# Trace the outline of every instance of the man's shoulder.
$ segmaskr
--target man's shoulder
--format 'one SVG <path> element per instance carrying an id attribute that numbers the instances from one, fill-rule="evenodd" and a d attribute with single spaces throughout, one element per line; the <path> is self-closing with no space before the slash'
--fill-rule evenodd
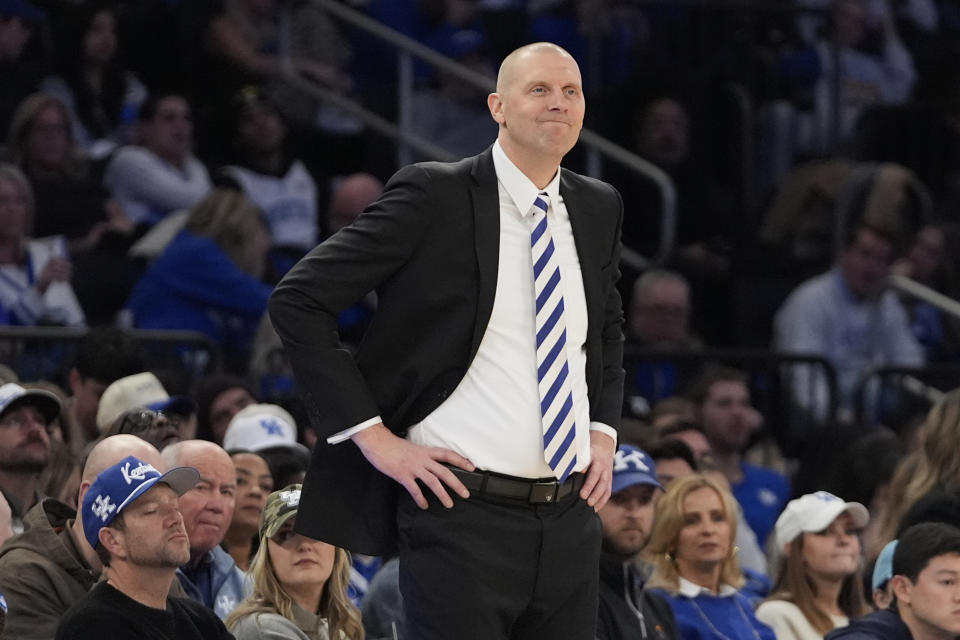
<path id="1" fill-rule="evenodd" d="M 825 636 L 825 640 L 913 640 L 909 629 L 902 620 L 896 611 L 886 610 L 879 610 L 871 613 L 853 622 L 848 626 L 833 630 Z"/>

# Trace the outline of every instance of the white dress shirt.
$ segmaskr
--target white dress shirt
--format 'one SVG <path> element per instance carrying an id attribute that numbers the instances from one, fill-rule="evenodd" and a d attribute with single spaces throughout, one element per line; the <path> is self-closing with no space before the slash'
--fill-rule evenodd
<path id="1" fill-rule="evenodd" d="M 500 210 L 499 256 L 497 284 L 491 316 L 475 357 L 457 388 L 437 409 L 408 430 L 408 439 L 414 443 L 451 449 L 469 459 L 479 469 L 528 478 L 552 477 L 554 473 L 544 459 L 535 342 L 535 302 L 528 217 L 538 193 L 545 192 L 551 200 L 547 218 L 558 256 L 564 300 L 567 335 L 566 350 L 570 374 L 576 430 L 574 446 L 578 455 L 574 471 L 583 471 L 590 462 L 590 429 L 598 429 L 616 439 L 616 431 L 603 423 L 591 423 L 585 371 L 586 359 L 587 312 L 581 270 L 568 213 L 559 191 L 559 169 L 545 189 L 538 189 L 508 158 L 497 141 L 493 147 L 493 159 L 498 182 Z M 328 439 L 330 443 L 340 442 L 360 430 L 381 421 L 378 416 Z"/>

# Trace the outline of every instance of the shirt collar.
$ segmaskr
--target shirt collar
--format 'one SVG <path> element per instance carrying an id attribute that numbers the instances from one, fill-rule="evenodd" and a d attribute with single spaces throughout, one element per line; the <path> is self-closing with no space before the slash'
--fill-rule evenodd
<path id="1" fill-rule="evenodd" d="M 679 587 L 678 591 L 680 595 L 690 598 L 695 598 L 701 595 L 706 595 L 716 597 L 728 597 L 738 593 L 735 588 L 722 582 L 719 587 L 719 593 L 714 593 L 709 589 L 696 584 L 682 577 L 679 577 Z"/>
<path id="2" fill-rule="evenodd" d="M 497 178 L 519 211 L 522 217 L 528 215 L 537 195 L 541 192 L 547 193 L 554 207 L 559 201 L 560 168 L 558 167 L 553 179 L 544 189 L 540 189 L 511 161 L 503 150 L 498 141 L 493 144 L 492 154 Z"/>

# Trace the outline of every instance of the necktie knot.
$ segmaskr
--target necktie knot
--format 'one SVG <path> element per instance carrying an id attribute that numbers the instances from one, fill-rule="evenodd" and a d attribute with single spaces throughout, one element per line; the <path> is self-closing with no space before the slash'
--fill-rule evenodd
<path id="1" fill-rule="evenodd" d="M 536 209 L 540 209 L 545 215 L 549 206 L 549 196 L 545 192 L 541 192 L 537 197 L 533 203 L 533 207 L 535 207 L 534 213 L 537 213 Z"/>

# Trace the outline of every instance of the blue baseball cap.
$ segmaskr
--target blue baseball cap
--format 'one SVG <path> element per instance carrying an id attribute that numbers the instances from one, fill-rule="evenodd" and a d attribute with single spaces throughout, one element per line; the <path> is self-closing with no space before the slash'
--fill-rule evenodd
<path id="1" fill-rule="evenodd" d="M 895 539 L 885 545 L 878 556 L 874 566 L 872 577 L 872 590 L 884 589 L 889 580 L 893 577 L 893 559 L 898 541 Z"/>
<path id="2" fill-rule="evenodd" d="M 107 527 L 118 514 L 160 481 L 169 485 L 178 495 L 182 495 L 198 482 L 200 475 L 198 470 L 192 467 L 176 467 L 162 474 L 151 465 L 132 456 L 128 456 L 118 463 L 101 472 L 86 492 L 81 509 L 84 534 L 91 547 L 95 549 L 99 541 L 99 532 L 102 527 Z"/>
<path id="3" fill-rule="evenodd" d="M 618 449 L 615 455 L 613 470 L 612 487 L 612 492 L 617 492 L 634 485 L 648 485 L 663 489 L 662 485 L 657 481 L 655 463 L 646 452 L 632 445 L 622 444 Z"/>

